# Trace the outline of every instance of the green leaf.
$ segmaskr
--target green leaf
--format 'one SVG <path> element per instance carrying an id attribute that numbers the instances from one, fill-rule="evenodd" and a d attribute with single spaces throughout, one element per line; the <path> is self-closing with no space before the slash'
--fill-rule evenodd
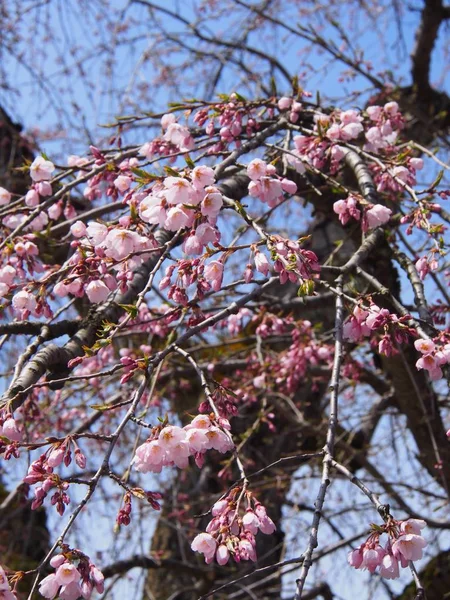
<path id="1" fill-rule="evenodd" d="M 195 164 L 194 162 L 189 155 L 190 154 L 186 154 L 184 158 L 185 158 L 185 161 L 189 168 L 193 169 L 194 167 L 195 169 Z"/>
<path id="2" fill-rule="evenodd" d="M 245 102 L 243 103 L 247 102 L 247 99 L 243 96 L 237 92 L 234 92 L 236 97 L 240 102 Z"/>
<path id="3" fill-rule="evenodd" d="M 134 320 L 138 315 L 138 309 L 135 305 L 131 304 L 119 304 L 119 305 L 128 315 L 129 313 Z"/>
<path id="4" fill-rule="evenodd" d="M 167 174 L 176 177 L 181 177 L 180 173 L 174 169 L 168 166 L 165 166 L 164 169 Z"/>
<path id="5" fill-rule="evenodd" d="M 314 282 L 311 280 L 305 280 L 300 286 L 297 293 L 297 296 L 301 297 L 308 296 L 312 295 L 314 291 Z"/>

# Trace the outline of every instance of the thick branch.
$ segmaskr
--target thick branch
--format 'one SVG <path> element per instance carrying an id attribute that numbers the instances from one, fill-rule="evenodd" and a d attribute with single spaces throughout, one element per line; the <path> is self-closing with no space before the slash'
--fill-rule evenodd
<path id="1" fill-rule="evenodd" d="M 38 322 L 22 321 L 4 324 L 0 324 L 0 335 L 6 334 L 15 335 L 39 335 L 44 327 L 48 328 L 50 338 L 56 338 L 65 335 L 73 335 L 80 327 L 80 321 L 72 320 L 64 320 L 59 322 L 47 324 Z"/>
<path id="2" fill-rule="evenodd" d="M 429 79 L 432 55 L 433 50 L 438 36 L 438 32 L 442 22 L 450 16 L 450 12 L 449 7 L 444 7 L 441 0 L 426 0 L 421 15 L 421 19 L 419 27 L 416 33 L 415 45 L 412 54 L 412 74 L 413 84 L 419 94 L 423 95 L 431 88 Z"/>

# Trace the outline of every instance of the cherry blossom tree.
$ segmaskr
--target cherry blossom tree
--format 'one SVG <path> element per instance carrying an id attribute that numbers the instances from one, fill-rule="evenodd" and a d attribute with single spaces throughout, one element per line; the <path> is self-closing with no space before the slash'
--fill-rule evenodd
<path id="1" fill-rule="evenodd" d="M 425 0 L 413 8 L 403 2 L 333 3 L 234 0 L 193 2 L 190 7 L 151 1 L 7 2 L 3 8 L 0 150 L 0 325 L 3 385 L 0 406 L 0 598 L 185 598 L 394 598 L 443 599 L 449 587 L 448 508 L 450 465 L 448 382 L 450 358 L 448 241 L 448 135 L 450 100 L 444 85 L 446 46 L 442 39 L 450 10 L 441 0 Z M 25 119 L 26 88 L 39 98 L 35 124 L 26 132 L 15 121 Z M 34 536 L 29 549 L 22 528 Z"/>

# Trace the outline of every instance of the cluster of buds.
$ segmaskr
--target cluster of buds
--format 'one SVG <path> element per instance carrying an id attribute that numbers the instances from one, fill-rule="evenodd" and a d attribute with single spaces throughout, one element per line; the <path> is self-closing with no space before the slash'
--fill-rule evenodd
<path id="1" fill-rule="evenodd" d="M 259 124 L 254 115 L 254 110 L 245 102 L 244 98 L 233 92 L 228 98 L 222 97 L 225 101 L 207 108 L 201 108 L 195 115 L 193 119 L 199 126 L 204 127 L 206 135 L 213 136 L 216 132 L 216 118 L 219 131 L 220 141 L 211 148 L 210 153 L 223 151 L 232 141 L 238 149 L 240 146 L 240 137 L 243 132 L 250 137 L 259 128 Z"/>
<path id="2" fill-rule="evenodd" d="M 56 487 L 57 489 L 51 498 L 51 504 L 56 506 L 57 512 L 61 515 L 64 513 L 66 505 L 70 503 L 70 499 L 67 493 L 69 487 L 68 483 L 63 481 L 59 476 L 54 473 L 54 468 L 64 463 L 65 466 L 69 466 L 72 461 L 72 453 L 70 447 L 73 443 L 74 449 L 75 461 L 78 467 L 82 469 L 86 468 L 86 457 L 73 439 L 69 438 L 61 443 L 56 443 L 51 446 L 47 452 L 31 463 L 26 476 L 23 481 L 27 484 L 32 485 L 39 483 L 34 490 L 35 497 L 30 507 L 34 510 L 42 506 L 45 499 L 49 491 Z"/>
<path id="3" fill-rule="evenodd" d="M 421 560 L 423 548 L 428 544 L 419 532 L 426 526 L 425 520 L 411 519 L 400 521 L 389 519 L 387 523 L 381 526 L 372 525 L 373 532 L 363 544 L 348 554 L 348 563 L 356 569 L 368 570 L 373 574 L 379 568 L 378 574 L 387 579 L 395 579 L 399 577 L 399 567 L 408 567 L 409 561 Z M 384 548 L 379 543 L 380 536 L 385 533 L 390 536 Z"/>
<path id="4" fill-rule="evenodd" d="M 131 523 L 132 501 L 132 495 L 142 500 L 146 500 L 154 510 L 160 510 L 161 506 L 159 502 L 162 498 L 162 494 L 158 492 L 154 492 L 146 491 L 141 488 L 131 488 L 124 494 L 123 505 L 118 512 L 116 521 L 117 525 L 122 525 L 126 526 Z"/>
<path id="5" fill-rule="evenodd" d="M 418 370 L 422 369 L 427 370 L 431 380 L 437 380 L 443 378 L 443 373 L 441 367 L 445 364 L 450 364 L 450 343 L 448 343 L 443 346 L 439 347 L 431 340 L 418 339 L 414 343 L 415 349 L 423 355 L 416 361 L 416 367 Z"/>
<path id="6" fill-rule="evenodd" d="M 0 600 L 17 600 L 17 597 L 13 591 L 12 591 L 4 570 L 0 564 Z"/>
<path id="7" fill-rule="evenodd" d="M 298 321 L 292 332 L 292 342 L 288 349 L 279 358 L 274 366 L 274 370 L 275 382 L 279 389 L 286 390 L 286 393 L 291 394 L 296 390 L 308 371 L 318 365 L 324 364 L 330 366 L 333 358 L 333 347 L 318 343 L 314 338 L 314 331 L 309 321 Z"/>
<path id="8" fill-rule="evenodd" d="M 283 198 L 283 191 L 291 195 L 296 193 L 297 189 L 295 182 L 285 178 L 280 178 L 277 174 L 275 166 L 260 159 L 253 159 L 247 167 L 247 174 L 251 180 L 249 184 L 249 195 L 258 198 L 272 208 L 276 206 Z"/>
<path id="9" fill-rule="evenodd" d="M 344 324 L 343 333 L 345 339 L 355 342 L 360 340 L 364 337 L 370 336 L 372 332 L 383 333 L 381 340 L 378 343 L 378 351 L 382 354 L 389 356 L 398 352 L 395 346 L 396 343 L 399 344 L 407 343 L 410 337 L 414 335 L 414 331 L 408 327 L 407 323 L 410 318 L 409 315 L 399 317 L 386 309 L 382 309 L 375 304 L 371 304 L 368 310 L 356 306 L 351 316 Z M 378 342 L 373 338 L 371 342 L 372 346 Z"/>
<path id="10" fill-rule="evenodd" d="M 133 462 L 137 470 L 143 473 L 152 472 L 160 473 L 163 467 L 175 465 L 179 468 L 186 468 L 189 463 L 189 457 L 194 456 L 197 466 L 203 466 L 205 452 L 210 449 L 215 449 L 222 453 L 228 452 L 234 448 L 234 444 L 229 433 L 230 426 L 227 419 L 221 418 L 216 421 L 214 415 L 206 415 L 198 414 L 190 424 L 183 427 L 169 425 L 155 427 L 146 442 L 137 448 Z"/>
<path id="11" fill-rule="evenodd" d="M 320 272 L 320 265 L 317 257 L 315 253 L 309 250 L 305 250 L 301 248 L 299 242 L 295 242 L 291 240 L 285 239 L 280 236 L 271 236 L 271 240 L 268 246 L 271 252 L 274 263 L 274 271 L 279 274 L 280 283 L 283 284 L 289 281 L 300 285 L 299 294 L 306 295 L 312 293 L 313 287 L 312 279 L 315 272 Z"/>
<path id="12" fill-rule="evenodd" d="M 303 109 L 303 105 L 299 102 L 290 97 L 282 96 L 278 101 L 277 105 L 280 112 L 289 111 L 289 122 L 296 123 L 299 119 L 300 115 Z"/>
<path id="13" fill-rule="evenodd" d="M 104 577 L 100 570 L 90 561 L 89 557 L 78 550 L 72 550 L 67 547 L 63 547 L 63 553 L 55 556 L 50 561 L 50 565 L 57 570 L 46 577 L 40 582 L 39 589 L 40 594 L 46 598 L 52 599 L 57 596 L 62 600 L 77 600 L 81 597 L 86 600 L 90 599 L 94 589 L 101 594 L 104 590 Z"/>
<path id="14" fill-rule="evenodd" d="M 264 507 L 252 496 L 251 492 L 245 491 L 238 487 L 234 487 L 226 497 L 216 502 L 212 508 L 212 514 L 213 518 L 208 525 L 205 533 L 198 534 L 194 539 L 191 545 L 192 550 L 203 554 L 208 565 L 215 559 L 219 565 L 225 565 L 231 557 L 237 562 L 244 560 L 257 561 L 255 536 L 259 531 L 268 535 L 273 533 L 276 529 L 275 525 L 268 515 Z M 243 516 L 241 512 L 243 503 L 247 503 Z"/>
<path id="15" fill-rule="evenodd" d="M 238 399 L 235 393 L 231 393 L 224 387 L 220 385 L 212 392 L 212 399 L 220 415 L 226 418 L 237 416 L 238 412 L 238 408 L 236 404 Z M 209 413 L 210 409 L 210 405 L 208 401 L 204 400 L 199 406 L 199 413 Z"/>

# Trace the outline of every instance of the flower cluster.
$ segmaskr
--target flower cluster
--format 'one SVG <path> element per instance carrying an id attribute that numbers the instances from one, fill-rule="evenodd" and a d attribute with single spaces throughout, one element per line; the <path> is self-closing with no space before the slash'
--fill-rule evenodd
<path id="1" fill-rule="evenodd" d="M 438 268 L 438 261 L 436 257 L 436 253 L 432 252 L 431 256 L 424 256 L 420 258 L 416 261 L 415 266 L 421 280 L 424 280 L 427 274 L 431 271 L 436 271 Z"/>
<path id="2" fill-rule="evenodd" d="M 33 182 L 32 186 L 25 196 L 25 205 L 30 208 L 34 208 L 38 206 L 40 201 L 40 197 L 46 197 L 51 196 L 53 192 L 50 180 L 55 167 L 53 163 L 42 156 L 37 156 L 30 166 L 29 174 Z M 47 213 L 42 211 L 26 227 L 27 230 L 36 231 L 41 231 L 48 223 L 50 219 L 59 217 L 59 214 L 53 214 L 60 208 L 55 205 L 48 209 Z M 13 230 L 27 219 L 27 215 L 21 212 L 17 212 L 7 216 L 2 220 L 2 224 Z M 3 188 L 0 188 L 0 206 L 8 204 L 11 199 L 11 193 Z"/>
<path id="3" fill-rule="evenodd" d="M 398 133 L 404 126 L 404 120 L 399 110 L 397 102 L 391 101 L 382 106 L 374 105 L 367 108 L 367 113 L 373 125 L 366 131 L 365 136 L 367 141 L 365 145 L 364 149 L 371 152 L 378 152 L 382 149 L 392 147 L 398 137 Z"/>
<path id="4" fill-rule="evenodd" d="M 0 600 L 17 600 L 16 596 L 11 589 L 7 578 L 4 570 L 0 564 Z"/>
<path id="5" fill-rule="evenodd" d="M 437 346 L 432 340 L 419 339 L 414 342 L 415 349 L 423 355 L 416 361 L 416 367 L 418 370 L 422 369 L 427 370 L 431 380 L 437 380 L 443 378 L 443 373 L 441 367 L 445 364 L 450 364 L 450 342 L 441 347 Z"/>
<path id="6" fill-rule="evenodd" d="M 104 590 L 104 577 L 100 570 L 95 566 L 85 554 L 78 550 L 71 550 L 64 547 L 64 553 L 53 557 L 50 561 L 50 565 L 56 569 L 55 573 L 50 574 L 41 581 L 39 587 L 39 591 L 42 596 L 46 598 L 52 599 L 57 596 L 62 600 L 77 600 L 81 597 L 86 600 L 90 598 L 94 589 L 101 594 Z"/>
<path id="7" fill-rule="evenodd" d="M 268 515 L 265 508 L 252 496 L 251 492 L 244 491 L 239 487 L 234 487 L 226 497 L 216 502 L 212 508 L 212 514 L 213 518 L 208 525 L 205 533 L 198 534 L 194 539 L 191 545 L 192 550 L 203 554 L 208 565 L 215 559 L 219 565 L 225 565 L 231 557 L 237 562 L 244 560 L 257 561 L 255 536 L 259 531 L 268 535 L 273 533 L 276 529 L 275 525 Z M 246 505 L 246 509 L 242 516 L 240 510 L 244 501 Z"/>
<path id="8" fill-rule="evenodd" d="M 326 132 L 326 137 L 333 141 L 340 141 L 338 140 L 347 141 L 357 138 L 359 134 L 363 131 L 363 127 L 362 123 L 363 119 L 357 110 L 348 110 L 340 112 L 338 116 L 335 116 L 335 122 L 330 125 Z"/>
<path id="9" fill-rule="evenodd" d="M 189 463 L 189 457 L 194 456 L 196 463 L 200 468 L 203 464 L 204 454 L 208 449 L 215 449 L 222 453 L 228 452 L 234 448 L 234 444 L 229 433 L 230 426 L 228 420 L 221 418 L 216 422 L 213 416 L 200 414 L 195 417 L 190 424 L 183 427 L 169 425 L 162 427 L 154 427 L 152 434 L 146 442 L 137 448 L 133 462 L 137 470 L 144 473 L 151 472 L 160 473 L 163 467 L 175 465 L 179 468 L 186 468 Z"/>
<path id="10" fill-rule="evenodd" d="M 213 168 L 205 166 L 197 166 L 185 177 L 181 176 L 170 176 L 165 178 L 162 183 L 156 183 L 152 188 L 150 193 L 141 200 L 139 207 L 139 213 L 142 220 L 151 224 L 157 224 L 171 231 L 176 231 L 181 228 L 192 227 L 196 218 L 204 217 L 210 225 L 215 225 L 219 213 L 223 205 L 222 195 L 214 185 L 215 180 Z"/>
<path id="11" fill-rule="evenodd" d="M 389 221 L 392 211 L 388 208 L 380 204 L 368 204 L 364 202 L 366 205 L 363 217 L 362 225 L 363 231 L 373 229 L 384 224 Z M 358 207 L 360 200 L 354 196 L 350 195 L 348 198 L 336 201 L 333 205 L 334 212 L 339 215 L 340 222 L 344 225 L 352 218 L 359 222 L 361 215 L 361 211 Z"/>
<path id="12" fill-rule="evenodd" d="M 250 196 L 259 198 L 263 202 L 267 204 L 271 208 L 277 205 L 283 198 L 283 192 L 290 194 L 295 194 L 297 190 L 297 185 L 291 180 L 284 178 L 280 178 L 277 174 L 275 166 L 260 159 L 253 159 L 247 167 L 247 174 L 251 180 L 249 184 L 249 192 Z"/>
<path id="13" fill-rule="evenodd" d="M 422 558 L 422 552 L 427 543 L 420 533 L 426 525 L 425 521 L 416 519 L 410 519 L 403 521 L 397 521 L 390 519 L 385 525 L 381 526 L 372 525 L 374 531 L 363 544 L 348 554 L 348 563 L 356 569 L 369 570 L 373 574 L 378 567 L 378 574 L 387 579 L 395 579 L 399 577 L 399 570 L 400 566 L 404 568 L 408 566 L 409 561 L 414 561 Z M 380 535 L 387 533 L 389 538 L 384 548 L 379 543 Z"/>

